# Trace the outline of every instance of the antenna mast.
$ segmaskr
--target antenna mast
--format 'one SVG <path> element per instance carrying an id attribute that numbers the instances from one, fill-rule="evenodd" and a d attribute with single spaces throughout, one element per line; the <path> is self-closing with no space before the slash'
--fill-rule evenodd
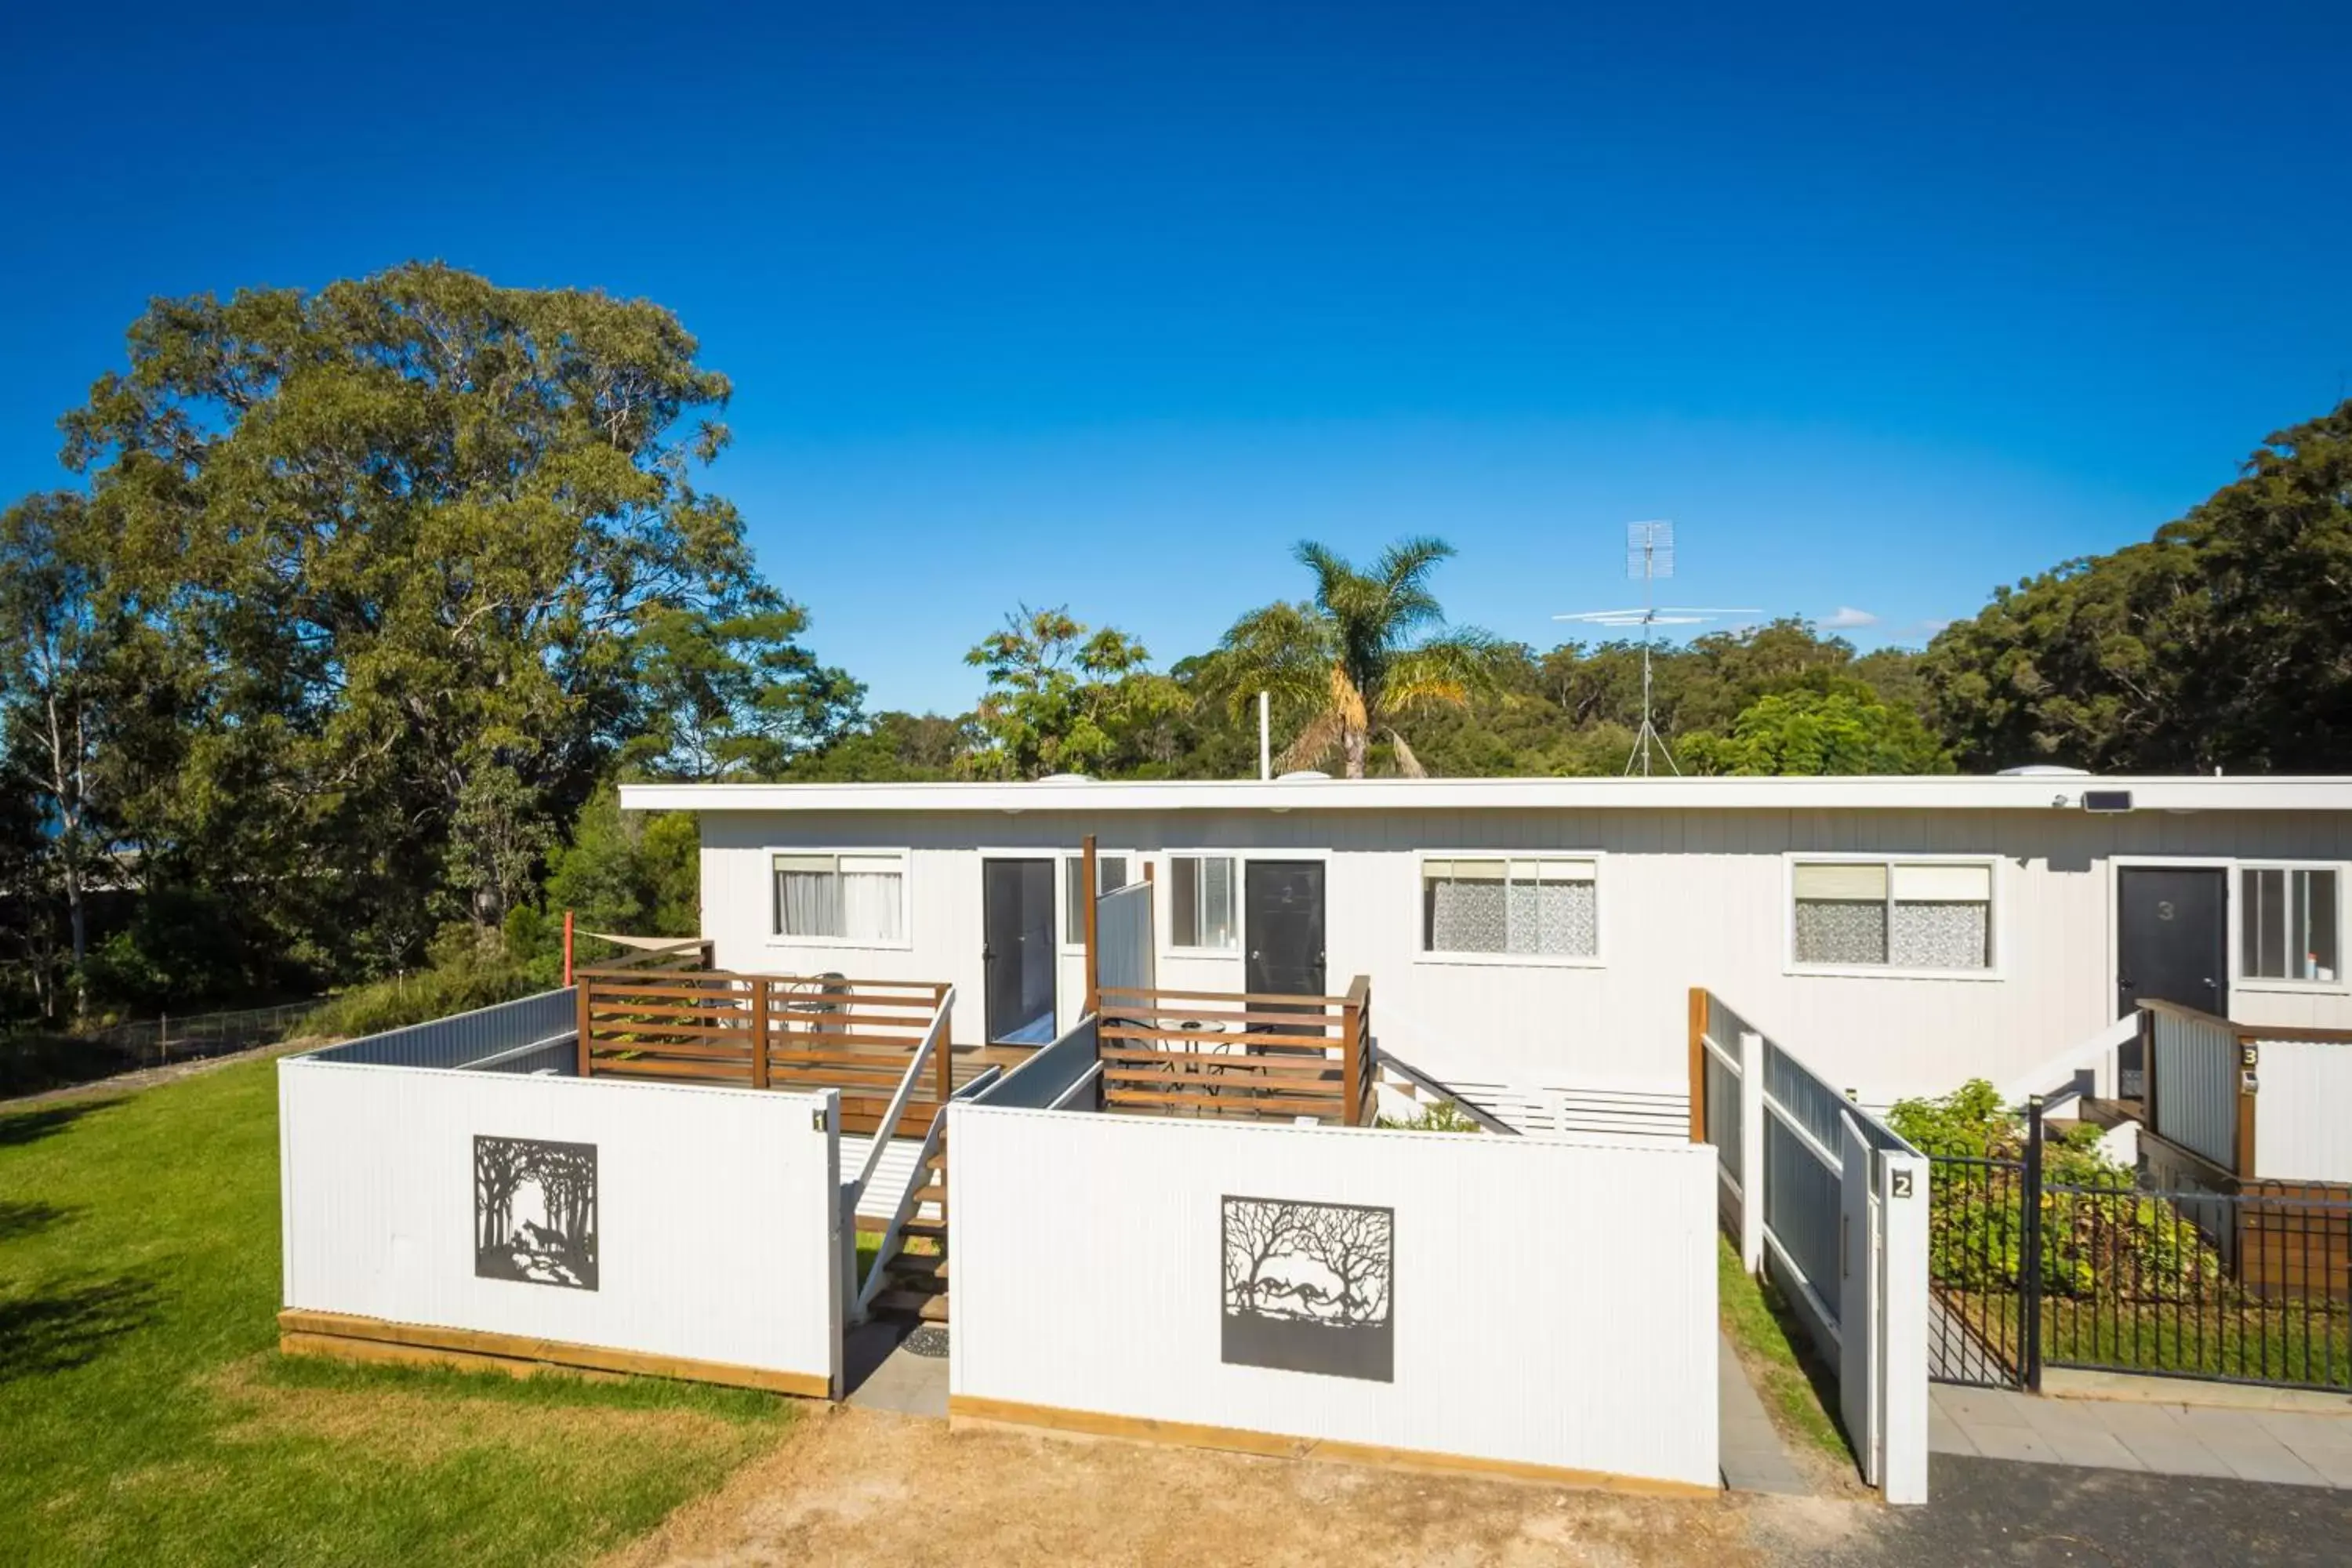
<path id="1" fill-rule="evenodd" d="M 1644 603 L 1639 609 L 1606 610 L 1554 616 L 1558 620 L 1615 627 L 1642 627 L 1642 715 L 1633 747 L 1623 773 L 1651 776 L 1653 747 L 1677 777 L 1680 768 L 1654 720 L 1653 650 L 1655 626 L 1662 625 L 1695 625 L 1723 617 L 1753 616 L 1762 612 L 1750 608 L 1660 606 L 1655 604 L 1654 586 L 1656 580 L 1674 576 L 1674 525 L 1671 521 L 1656 520 L 1627 523 L 1627 576 L 1640 578 L 1644 587 Z"/>
<path id="2" fill-rule="evenodd" d="M 1651 749 L 1654 743 L 1677 777 L 1681 770 L 1654 723 L 1652 653 L 1655 623 L 1654 584 L 1658 576 L 1672 576 L 1674 557 L 1673 525 L 1670 521 L 1634 521 L 1627 525 L 1628 576 L 1639 574 L 1644 585 L 1642 656 L 1642 716 L 1633 755 L 1629 756 L 1625 774 L 1632 775 L 1637 759 L 1643 777 L 1651 775 Z"/>

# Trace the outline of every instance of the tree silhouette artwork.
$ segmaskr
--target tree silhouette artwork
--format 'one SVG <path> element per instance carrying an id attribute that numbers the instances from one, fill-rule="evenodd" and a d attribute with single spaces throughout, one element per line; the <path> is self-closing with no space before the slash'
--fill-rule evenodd
<path id="1" fill-rule="evenodd" d="M 592 1290 L 597 1289 L 596 1145 L 477 1135 L 474 1143 L 476 1276 Z"/>
<path id="2" fill-rule="evenodd" d="M 1230 1196 L 1223 1198 L 1223 1360 L 1227 1363 L 1387 1382 L 1393 1378 L 1392 1280 L 1394 1217 L 1392 1209 Z"/>

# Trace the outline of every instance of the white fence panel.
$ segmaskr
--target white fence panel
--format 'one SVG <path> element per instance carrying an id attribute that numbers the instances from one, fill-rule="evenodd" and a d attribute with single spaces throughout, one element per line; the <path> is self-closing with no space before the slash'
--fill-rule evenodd
<path id="1" fill-rule="evenodd" d="M 1446 1079 L 1446 1089 L 1524 1133 L 1575 1134 L 1626 1142 L 1687 1142 L 1689 1103 L 1686 1090 L 1673 1088 L 1616 1087 L 1586 1088 L 1520 1087 Z"/>
<path id="2" fill-rule="evenodd" d="M 1152 915 L 1153 883 L 1145 881 L 1129 884 L 1102 895 L 1097 901 L 1097 926 L 1098 984 L 1104 988 L 1149 989 L 1156 988 L 1156 957 Z"/>
<path id="3" fill-rule="evenodd" d="M 2227 1168 L 2235 1168 L 2236 1104 L 2239 1068 L 2237 1032 L 2224 1020 L 2151 1006 L 2155 1130 L 2159 1135 Z"/>
<path id="4" fill-rule="evenodd" d="M 814 1378 L 838 1391 L 841 1338 L 840 1152 L 834 1096 L 351 1065 L 294 1058 L 279 1064 L 285 1306 L 428 1327 L 540 1339 Z M 477 1138 L 593 1145 L 593 1289 L 478 1274 Z"/>
<path id="5" fill-rule="evenodd" d="M 950 1410 L 974 1415 L 1075 1412 L 1708 1489 L 1718 1485 L 1714 1155 L 1704 1148 L 1129 1118 L 958 1106 L 950 1111 L 956 1231 Z M 1266 1318 L 1226 1310 L 1226 1225 L 1251 1223 L 1250 1201 L 1388 1211 L 1384 1313 L 1378 1336 L 1344 1330 L 1345 1372 L 1304 1370 L 1255 1341 Z M 1261 1283 L 1280 1316 L 1282 1298 L 1370 1300 L 1375 1289 L 1276 1256 Z"/>
<path id="6" fill-rule="evenodd" d="M 2297 1182 L 2352 1183 L 2352 1043 L 2312 1040 L 2258 1040 L 2255 1155 L 2257 1178 Z"/>
<path id="7" fill-rule="evenodd" d="M 1840 1399 L 1864 1475 L 1894 1503 L 1924 1502 L 1927 1495 L 1927 1161 L 1876 1116 L 1839 1092 L 1786 1047 L 1766 1037 L 1709 992 L 1701 1033 L 1707 1142 L 1717 1146 L 1719 1204 L 1726 1229 L 1738 1238 L 1744 1262 L 1772 1275 L 1829 1364 L 1840 1369 Z"/>

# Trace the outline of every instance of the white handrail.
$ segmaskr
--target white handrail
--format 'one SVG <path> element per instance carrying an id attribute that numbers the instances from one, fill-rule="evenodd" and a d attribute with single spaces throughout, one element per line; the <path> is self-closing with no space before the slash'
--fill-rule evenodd
<path id="1" fill-rule="evenodd" d="M 2000 1089 L 2005 1102 L 2020 1103 L 2032 1095 L 2053 1095 L 2073 1091 L 2077 1074 L 2086 1068 L 2093 1074 L 2093 1094 L 2111 1095 L 2116 1091 L 2119 1047 L 2136 1037 L 2140 1027 L 2137 1011 L 2118 1017 L 2092 1036 L 2013 1079 Z"/>
<path id="2" fill-rule="evenodd" d="M 947 1026 L 955 992 L 952 984 L 942 994 L 934 1017 L 899 1083 L 874 1136 L 862 1168 L 855 1184 L 855 1194 L 861 1198 L 889 1142 L 894 1139 L 898 1124 L 933 1048 L 940 1043 Z"/>

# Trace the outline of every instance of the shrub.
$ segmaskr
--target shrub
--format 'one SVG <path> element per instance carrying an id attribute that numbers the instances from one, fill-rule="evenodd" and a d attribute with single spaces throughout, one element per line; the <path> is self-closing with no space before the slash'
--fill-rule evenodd
<path id="1" fill-rule="evenodd" d="M 2135 1173 L 2105 1156 L 2097 1147 L 2100 1131 L 2094 1126 L 2045 1123 L 2040 1215 L 2041 1288 L 2047 1295 L 2189 1299 L 2221 1279 L 2220 1260 L 2195 1227 L 2165 1200 L 2138 1191 Z M 1945 1285 L 1964 1289 L 2011 1289 L 2018 1286 L 2025 1260 L 2022 1173 L 1947 1166 L 1930 1179 L 1930 1247 L 1933 1275 Z M 1990 1082 L 1976 1079 L 1943 1097 L 1899 1101 L 1889 1113 L 1889 1126 L 1932 1159 L 2022 1162 L 2029 1134 L 2023 1120 L 2009 1110 Z"/>
<path id="2" fill-rule="evenodd" d="M 1386 1129 L 1439 1132 L 1475 1132 L 1480 1131 L 1479 1124 L 1458 1106 L 1451 1101 L 1441 1101 L 1424 1107 L 1413 1117 L 1404 1119 L 1381 1117 L 1376 1120 L 1376 1126 Z"/>
<path id="3" fill-rule="evenodd" d="M 479 936 L 468 926 L 447 927 L 431 946 L 429 966 L 415 973 L 385 979 L 339 994 L 310 1018 L 309 1033 L 350 1037 L 373 1034 L 498 1004 L 552 987 L 557 983 L 540 973 L 541 964 L 510 952 L 501 933 Z"/>

